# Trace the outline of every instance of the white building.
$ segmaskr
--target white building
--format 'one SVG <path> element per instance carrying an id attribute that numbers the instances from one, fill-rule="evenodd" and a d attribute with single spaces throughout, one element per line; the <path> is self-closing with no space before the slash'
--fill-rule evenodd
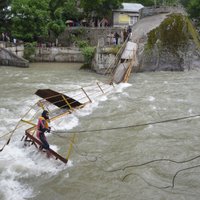
<path id="1" fill-rule="evenodd" d="M 122 3 L 123 8 L 118 8 L 120 9 L 113 10 L 113 27 L 126 27 L 130 25 L 131 26 L 138 21 L 139 15 L 139 10 L 144 7 L 142 4 L 134 3 Z"/>

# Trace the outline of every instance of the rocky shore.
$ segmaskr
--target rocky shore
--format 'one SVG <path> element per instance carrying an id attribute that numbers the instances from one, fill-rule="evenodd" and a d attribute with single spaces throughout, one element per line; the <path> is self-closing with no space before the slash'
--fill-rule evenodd
<path id="1" fill-rule="evenodd" d="M 132 36 L 131 40 L 139 45 L 138 46 L 137 54 L 138 60 L 138 65 L 134 70 L 138 72 L 147 71 L 180 71 L 193 69 L 200 68 L 200 39 L 198 34 L 185 13 L 181 9 L 172 12 L 160 13 L 159 12 L 155 15 L 145 17 L 138 21 L 133 28 Z"/>

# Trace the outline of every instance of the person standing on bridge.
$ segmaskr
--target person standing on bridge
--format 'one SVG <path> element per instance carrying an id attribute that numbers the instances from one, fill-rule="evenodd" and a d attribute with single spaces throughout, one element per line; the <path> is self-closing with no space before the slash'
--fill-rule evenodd
<path id="1" fill-rule="evenodd" d="M 37 136 L 41 142 L 42 144 L 43 145 L 39 148 L 42 149 L 40 150 L 45 149 L 47 153 L 47 157 L 50 157 L 49 144 L 47 141 L 45 134 L 45 132 L 49 132 L 51 131 L 51 127 L 49 127 L 49 112 L 46 110 L 44 110 L 38 120 L 37 129 Z"/>
<path id="2" fill-rule="evenodd" d="M 115 42 L 115 44 L 118 45 L 118 40 L 120 36 L 116 31 L 114 34 Z"/>
<path id="3" fill-rule="evenodd" d="M 132 30 L 131 26 L 128 26 L 127 31 L 129 40 L 130 39 L 132 38 Z"/>

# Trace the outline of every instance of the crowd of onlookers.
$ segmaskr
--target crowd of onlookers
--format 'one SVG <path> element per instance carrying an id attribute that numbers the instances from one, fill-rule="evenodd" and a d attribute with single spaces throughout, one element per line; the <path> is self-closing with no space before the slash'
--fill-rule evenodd
<path id="1" fill-rule="evenodd" d="M 15 46 L 17 42 L 17 39 L 13 37 L 13 38 L 6 32 L 2 32 L 1 34 L 0 41 L 2 41 L 8 43 L 13 43 Z"/>
<path id="2" fill-rule="evenodd" d="M 107 35 L 107 39 L 106 44 L 109 45 L 116 45 L 121 44 L 126 41 L 127 37 L 131 38 L 132 30 L 130 26 L 127 26 L 129 27 L 122 29 L 124 30 L 118 31 L 114 31 Z M 19 44 L 20 43 L 21 45 L 21 41 L 20 41 L 13 37 L 9 34 L 6 32 L 2 32 L 0 36 L 0 38 L 1 44 L 5 44 L 3 45 L 7 47 L 11 46 L 15 46 Z M 59 46 L 55 41 L 55 43 L 51 43 L 47 42 L 46 44 L 45 42 L 45 46 L 52 47 Z M 38 40 L 38 46 L 41 47 L 42 45 Z M 106 22 L 107 21 L 103 22 L 106 23 Z"/>
<path id="3" fill-rule="evenodd" d="M 126 41 L 126 39 L 131 37 L 132 33 L 132 30 L 130 26 L 128 26 L 127 30 L 125 27 L 119 34 L 117 31 L 113 33 L 112 31 L 107 37 L 107 42 L 109 45 L 114 44 L 116 45 L 121 44 Z"/>
<path id="4" fill-rule="evenodd" d="M 1 37 L 1 41 L 10 42 L 10 37 L 8 33 L 6 32 L 2 32 Z"/>
<path id="5" fill-rule="evenodd" d="M 105 18 L 100 19 L 102 20 L 96 19 L 95 18 L 93 19 L 88 20 L 84 19 L 79 21 L 68 20 L 65 22 L 67 27 L 77 27 L 81 26 L 86 27 L 106 27 L 111 26 L 110 22 Z"/>

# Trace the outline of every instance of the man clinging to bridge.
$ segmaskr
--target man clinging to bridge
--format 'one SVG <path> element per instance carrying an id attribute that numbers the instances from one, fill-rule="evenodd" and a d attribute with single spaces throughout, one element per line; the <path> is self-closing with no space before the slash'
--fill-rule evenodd
<path id="1" fill-rule="evenodd" d="M 37 129 L 37 136 L 42 143 L 42 147 L 41 145 L 40 149 L 45 149 L 47 153 L 47 157 L 50 157 L 49 144 L 47 141 L 45 134 L 45 132 L 49 132 L 51 131 L 51 127 L 49 127 L 49 121 L 50 123 L 49 116 L 49 112 L 46 110 L 44 110 L 38 120 Z"/>

